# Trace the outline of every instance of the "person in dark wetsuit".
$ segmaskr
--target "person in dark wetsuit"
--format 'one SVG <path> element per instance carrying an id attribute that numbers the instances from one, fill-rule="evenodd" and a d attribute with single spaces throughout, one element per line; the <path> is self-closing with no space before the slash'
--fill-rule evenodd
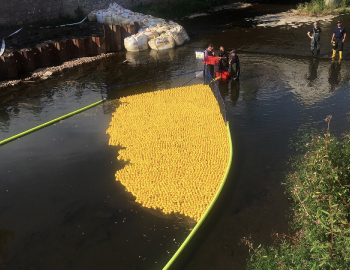
<path id="1" fill-rule="evenodd" d="M 207 56 L 215 56 L 214 47 L 212 44 L 209 44 L 208 48 L 204 51 L 204 58 L 206 59 Z M 207 66 L 212 77 L 213 79 L 214 77 L 214 65 L 207 64 Z"/>
<path id="2" fill-rule="evenodd" d="M 231 75 L 231 79 L 233 80 L 237 80 L 239 79 L 240 71 L 240 64 L 239 57 L 236 55 L 236 51 L 234 50 L 233 49 L 230 53 L 232 57 L 230 61 L 229 62 Z"/>
<path id="3" fill-rule="evenodd" d="M 337 22 L 337 27 L 335 27 L 333 33 L 332 37 L 331 42 L 333 46 L 333 53 L 332 58 L 334 58 L 336 54 L 336 51 L 339 51 L 339 59 L 342 59 L 342 55 L 343 47 L 345 41 L 346 35 L 346 31 L 345 27 L 342 26 L 342 22 L 340 21 Z"/>
<path id="4" fill-rule="evenodd" d="M 219 58 L 220 56 L 219 69 L 221 71 L 227 71 L 229 67 L 229 54 L 225 51 L 223 46 L 220 46 L 220 51 L 218 55 Z"/>
<path id="5" fill-rule="evenodd" d="M 314 52 L 316 49 L 316 55 L 318 58 L 320 51 L 320 39 L 321 27 L 320 29 L 317 25 L 317 22 L 314 22 L 314 27 L 306 34 L 310 37 L 311 41 L 311 52 L 312 56 L 314 56 Z"/>

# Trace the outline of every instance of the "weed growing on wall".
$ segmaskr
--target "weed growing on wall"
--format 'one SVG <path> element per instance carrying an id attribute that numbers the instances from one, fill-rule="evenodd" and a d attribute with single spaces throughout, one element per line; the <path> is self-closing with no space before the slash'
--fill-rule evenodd
<path id="1" fill-rule="evenodd" d="M 260 247 L 254 248 L 253 241 L 249 238 L 241 239 L 249 248 L 252 256 L 248 261 L 248 269 L 349 269 L 350 261 L 350 160 L 350 133 L 344 134 L 338 139 L 330 133 L 330 122 L 332 117 L 328 116 L 325 120 L 328 124 L 327 129 L 323 134 L 315 130 L 311 131 L 301 130 L 302 135 L 296 146 L 303 154 L 294 159 L 292 164 L 293 172 L 287 175 L 285 184 L 288 196 L 292 202 L 292 209 L 293 219 L 290 224 L 292 229 L 289 235 L 274 234 L 280 245 L 272 247 Z"/>

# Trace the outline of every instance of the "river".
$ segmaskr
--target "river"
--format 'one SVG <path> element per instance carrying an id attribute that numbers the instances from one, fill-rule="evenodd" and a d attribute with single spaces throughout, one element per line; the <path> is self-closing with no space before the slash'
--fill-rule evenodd
<path id="1" fill-rule="evenodd" d="M 1 140 L 102 99 L 100 89 L 202 69 L 202 63 L 194 58 L 195 50 L 203 50 L 210 42 L 217 48 L 223 44 L 228 50 L 237 48 L 241 63 L 241 77 L 239 82 L 219 83 L 227 108 L 227 118 L 230 123 L 234 149 L 234 163 L 225 195 L 205 235 L 201 238 L 185 263 L 184 269 L 245 269 L 245 261 L 248 257 L 248 248 L 239 244 L 241 238 L 251 235 L 256 244 L 272 244 L 271 232 L 288 233 L 289 203 L 281 184 L 289 168 L 287 164 L 289 156 L 296 153 L 287 146 L 301 125 L 319 128 L 326 128 L 325 117 L 332 114 L 331 132 L 338 135 L 347 130 L 350 92 L 348 50 L 346 45 L 342 63 L 331 61 L 330 37 L 336 18 L 331 23 L 323 24 L 321 59 L 312 59 L 309 55 L 309 40 L 305 34 L 312 25 L 305 25 L 298 28 L 260 28 L 244 23 L 226 27 L 221 31 L 211 31 L 210 27 L 192 38 L 191 42 L 174 50 L 159 53 L 143 52 L 137 55 L 123 52 L 102 60 L 60 72 L 46 80 L 28 83 L 13 87 L 15 98 L 0 104 L 0 140 Z M 102 90 L 106 103 L 14 141 L 0 147 L 0 269 L 161 269 L 187 235 L 191 226 L 182 217 L 168 216 L 142 208 L 114 177 L 115 172 L 124 165 L 116 160 L 118 148 L 107 145 L 109 137 L 106 133 L 115 107 L 115 99 L 124 96 L 182 85 L 193 79 L 189 84 L 203 83 L 201 79 L 189 74 L 125 87 Z M 346 15 L 341 17 L 345 26 L 350 25 L 350 17 Z M 192 21 L 199 24 L 211 18 L 207 17 Z M 193 23 L 185 20 L 184 25 Z M 126 57 L 130 62 L 123 63 Z"/>

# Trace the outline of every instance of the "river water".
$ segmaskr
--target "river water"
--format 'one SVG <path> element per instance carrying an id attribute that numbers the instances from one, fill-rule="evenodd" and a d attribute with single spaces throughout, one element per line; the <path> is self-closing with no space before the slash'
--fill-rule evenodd
<path id="1" fill-rule="evenodd" d="M 308 24 L 297 29 L 275 28 L 260 28 L 252 26 L 223 27 L 223 31 L 198 34 L 185 46 L 161 53 L 145 52 L 136 55 L 123 52 L 102 60 L 58 73 L 45 81 L 31 82 L 13 88 L 16 98 L 0 104 L 0 136 L 1 140 L 102 99 L 101 89 L 148 79 L 168 76 L 203 69 L 202 64 L 194 58 L 194 51 L 203 49 L 211 42 L 217 47 L 223 44 L 228 50 L 237 48 L 241 63 L 241 77 L 239 82 L 220 83 L 220 90 L 225 100 L 234 144 L 234 163 L 225 195 L 211 222 L 210 227 L 197 243 L 182 269 L 244 269 L 249 250 L 238 243 L 242 237 L 251 235 L 255 243 L 272 244 L 271 232 L 288 233 L 289 203 L 281 184 L 288 169 L 288 156 L 296 153 L 287 147 L 300 125 L 319 128 L 327 127 L 324 118 L 332 114 L 331 131 L 338 135 L 347 130 L 350 94 L 348 50 L 345 46 L 344 60 L 340 63 L 330 61 L 330 38 L 334 22 L 322 25 L 323 29 L 321 59 L 312 59 L 309 55 L 309 41 L 305 33 L 312 27 Z M 183 85 L 193 79 L 189 84 L 202 83 L 193 73 L 125 87 L 102 90 L 108 102 L 0 147 L 0 269 L 161 269 L 187 235 L 193 225 L 180 216 L 168 216 L 140 207 L 120 183 L 115 181 L 114 173 L 124 165 L 117 161 L 117 147 L 108 146 L 107 130 L 115 107 L 115 99 L 123 96 Z M 345 26 L 350 24 L 348 15 L 341 17 Z M 206 16 L 193 22 L 200 23 L 210 18 Z M 129 64 L 122 64 L 127 57 Z"/>

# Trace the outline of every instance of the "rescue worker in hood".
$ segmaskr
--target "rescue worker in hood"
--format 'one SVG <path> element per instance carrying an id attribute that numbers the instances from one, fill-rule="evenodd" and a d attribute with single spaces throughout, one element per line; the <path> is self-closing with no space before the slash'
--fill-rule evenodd
<path id="1" fill-rule="evenodd" d="M 317 22 L 314 22 L 312 30 L 310 30 L 307 34 L 311 40 L 311 52 L 312 56 L 314 56 L 314 52 L 316 49 L 316 55 L 318 58 L 320 51 L 320 37 L 321 29 L 317 26 Z"/>
<path id="2" fill-rule="evenodd" d="M 218 56 L 219 57 L 220 57 L 219 67 L 219 71 L 227 71 L 229 67 L 229 54 L 225 51 L 223 46 L 220 46 L 220 50 Z"/>
<path id="3" fill-rule="evenodd" d="M 208 48 L 204 51 L 204 58 L 206 59 L 207 56 L 215 56 L 214 47 L 212 44 L 209 44 Z M 214 77 L 214 65 L 208 64 L 207 65 L 207 66 L 212 77 L 213 79 Z"/>
<path id="4" fill-rule="evenodd" d="M 240 71 L 240 65 L 239 58 L 236 54 L 236 51 L 234 50 L 233 49 L 230 53 L 232 57 L 230 61 L 229 62 L 230 66 L 231 78 L 233 80 L 237 80 L 239 79 Z"/>
<path id="5" fill-rule="evenodd" d="M 346 31 L 345 27 L 342 26 L 342 22 L 340 21 L 337 22 L 337 27 L 335 27 L 333 33 L 332 37 L 331 42 L 333 46 L 333 53 L 332 58 L 334 58 L 336 54 L 336 51 L 339 51 L 339 59 L 342 59 L 342 55 L 343 47 L 345 41 L 346 35 Z"/>

